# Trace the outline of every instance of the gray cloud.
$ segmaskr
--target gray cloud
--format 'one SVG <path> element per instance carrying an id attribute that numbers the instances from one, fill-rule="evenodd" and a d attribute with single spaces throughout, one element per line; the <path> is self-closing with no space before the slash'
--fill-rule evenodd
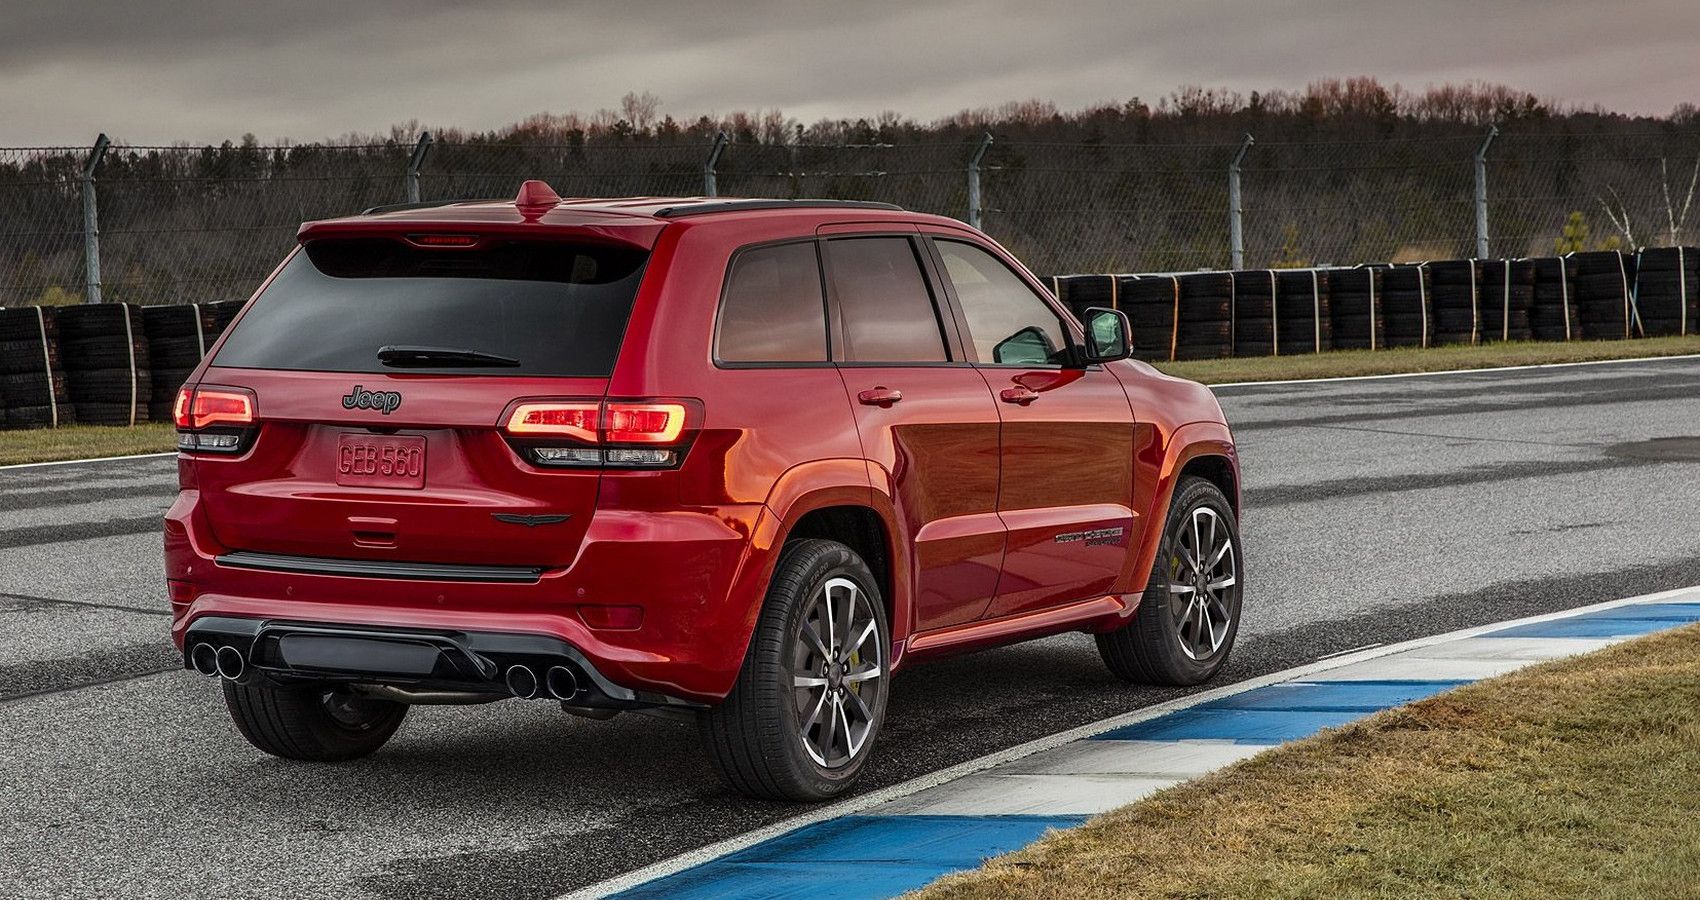
<path id="1" fill-rule="evenodd" d="M 927 3 L 638 0 L 564 3 L 538 0 L 299 0 L 240 4 L 231 0 L 87 0 L 6 10 L 0 36 L 0 145 L 86 142 L 99 130 L 134 143 L 207 142 L 252 132 L 264 139 L 311 140 L 353 131 L 374 132 L 407 120 L 477 129 L 500 126 L 536 112 L 611 107 L 626 90 L 652 90 L 675 116 L 775 106 L 803 121 L 895 110 L 922 120 L 1013 99 L 1046 98 L 1068 107 L 1138 95 L 1151 99 L 1187 83 L 1240 89 L 1297 88 L 1318 77 L 1370 74 L 1411 87 L 1468 79 L 1498 80 L 1554 99 L 1630 112 L 1665 113 L 1679 102 L 1700 100 L 1700 5 L 1688 0 L 1641 0 L 1631 11 L 1592 0 L 1193 0 L 1181 4 L 1091 0 L 1043 5 L 1026 0 L 936 0 Z"/>

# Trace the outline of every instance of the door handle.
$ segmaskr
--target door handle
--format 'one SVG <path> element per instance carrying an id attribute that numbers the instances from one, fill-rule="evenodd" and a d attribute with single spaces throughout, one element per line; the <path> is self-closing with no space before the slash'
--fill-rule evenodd
<path id="1" fill-rule="evenodd" d="M 999 397 L 1003 402 L 1012 403 L 1022 406 L 1026 406 L 1038 399 L 1040 394 L 1024 386 L 1015 386 L 1001 390 Z"/>
<path id="2" fill-rule="evenodd" d="M 901 391 L 880 386 L 871 389 L 862 391 L 858 395 L 858 401 L 864 405 L 870 405 L 888 409 L 894 404 L 902 400 L 903 396 Z"/>

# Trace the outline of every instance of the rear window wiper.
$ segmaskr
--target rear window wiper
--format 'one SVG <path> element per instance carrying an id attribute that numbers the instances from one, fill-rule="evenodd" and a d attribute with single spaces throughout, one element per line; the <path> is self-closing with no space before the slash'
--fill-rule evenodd
<path id="1" fill-rule="evenodd" d="M 516 367 L 522 365 L 518 359 L 470 349 L 424 346 L 398 345 L 386 345 L 377 350 L 377 357 L 384 365 L 394 367 L 463 366 L 487 366 Z"/>

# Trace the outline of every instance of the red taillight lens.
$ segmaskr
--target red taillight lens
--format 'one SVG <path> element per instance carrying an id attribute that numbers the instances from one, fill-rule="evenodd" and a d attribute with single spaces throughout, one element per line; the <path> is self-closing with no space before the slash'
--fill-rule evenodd
<path id="1" fill-rule="evenodd" d="M 703 418 L 700 401 L 660 399 L 597 400 L 568 398 L 521 401 L 513 405 L 503 420 L 503 430 L 514 439 L 523 455 L 536 464 L 557 467 L 670 468 L 679 464 Z"/>
<path id="2" fill-rule="evenodd" d="M 179 429 L 187 429 L 191 427 L 189 411 L 194 389 L 186 386 L 178 390 L 173 409 L 175 426 Z"/>
<path id="3" fill-rule="evenodd" d="M 178 433 L 177 447 L 184 452 L 240 453 L 253 435 L 252 427 L 256 421 L 256 396 L 250 389 L 203 385 L 181 388 L 174 403 L 174 420 Z"/>
<path id="4" fill-rule="evenodd" d="M 631 443 L 666 444 L 676 442 L 684 432 L 687 410 L 682 403 L 641 403 L 609 402 L 606 407 L 606 415 L 603 425 L 604 438 L 608 443 L 621 444 Z"/>
<path id="5" fill-rule="evenodd" d="M 566 437 L 592 444 L 598 440 L 600 404 L 595 402 L 564 401 L 523 402 L 516 406 L 506 422 L 505 428 L 511 434 L 526 437 L 544 437 L 555 436 Z"/>

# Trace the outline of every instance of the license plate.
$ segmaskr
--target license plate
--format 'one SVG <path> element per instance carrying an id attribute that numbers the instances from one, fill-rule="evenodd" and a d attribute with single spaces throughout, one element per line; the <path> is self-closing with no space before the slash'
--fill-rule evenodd
<path id="1" fill-rule="evenodd" d="M 400 489 L 421 489 L 424 485 L 425 457 L 425 438 L 421 436 L 393 435 L 343 434 L 339 436 L 336 467 L 336 483 L 345 486 L 374 487 Z"/>

